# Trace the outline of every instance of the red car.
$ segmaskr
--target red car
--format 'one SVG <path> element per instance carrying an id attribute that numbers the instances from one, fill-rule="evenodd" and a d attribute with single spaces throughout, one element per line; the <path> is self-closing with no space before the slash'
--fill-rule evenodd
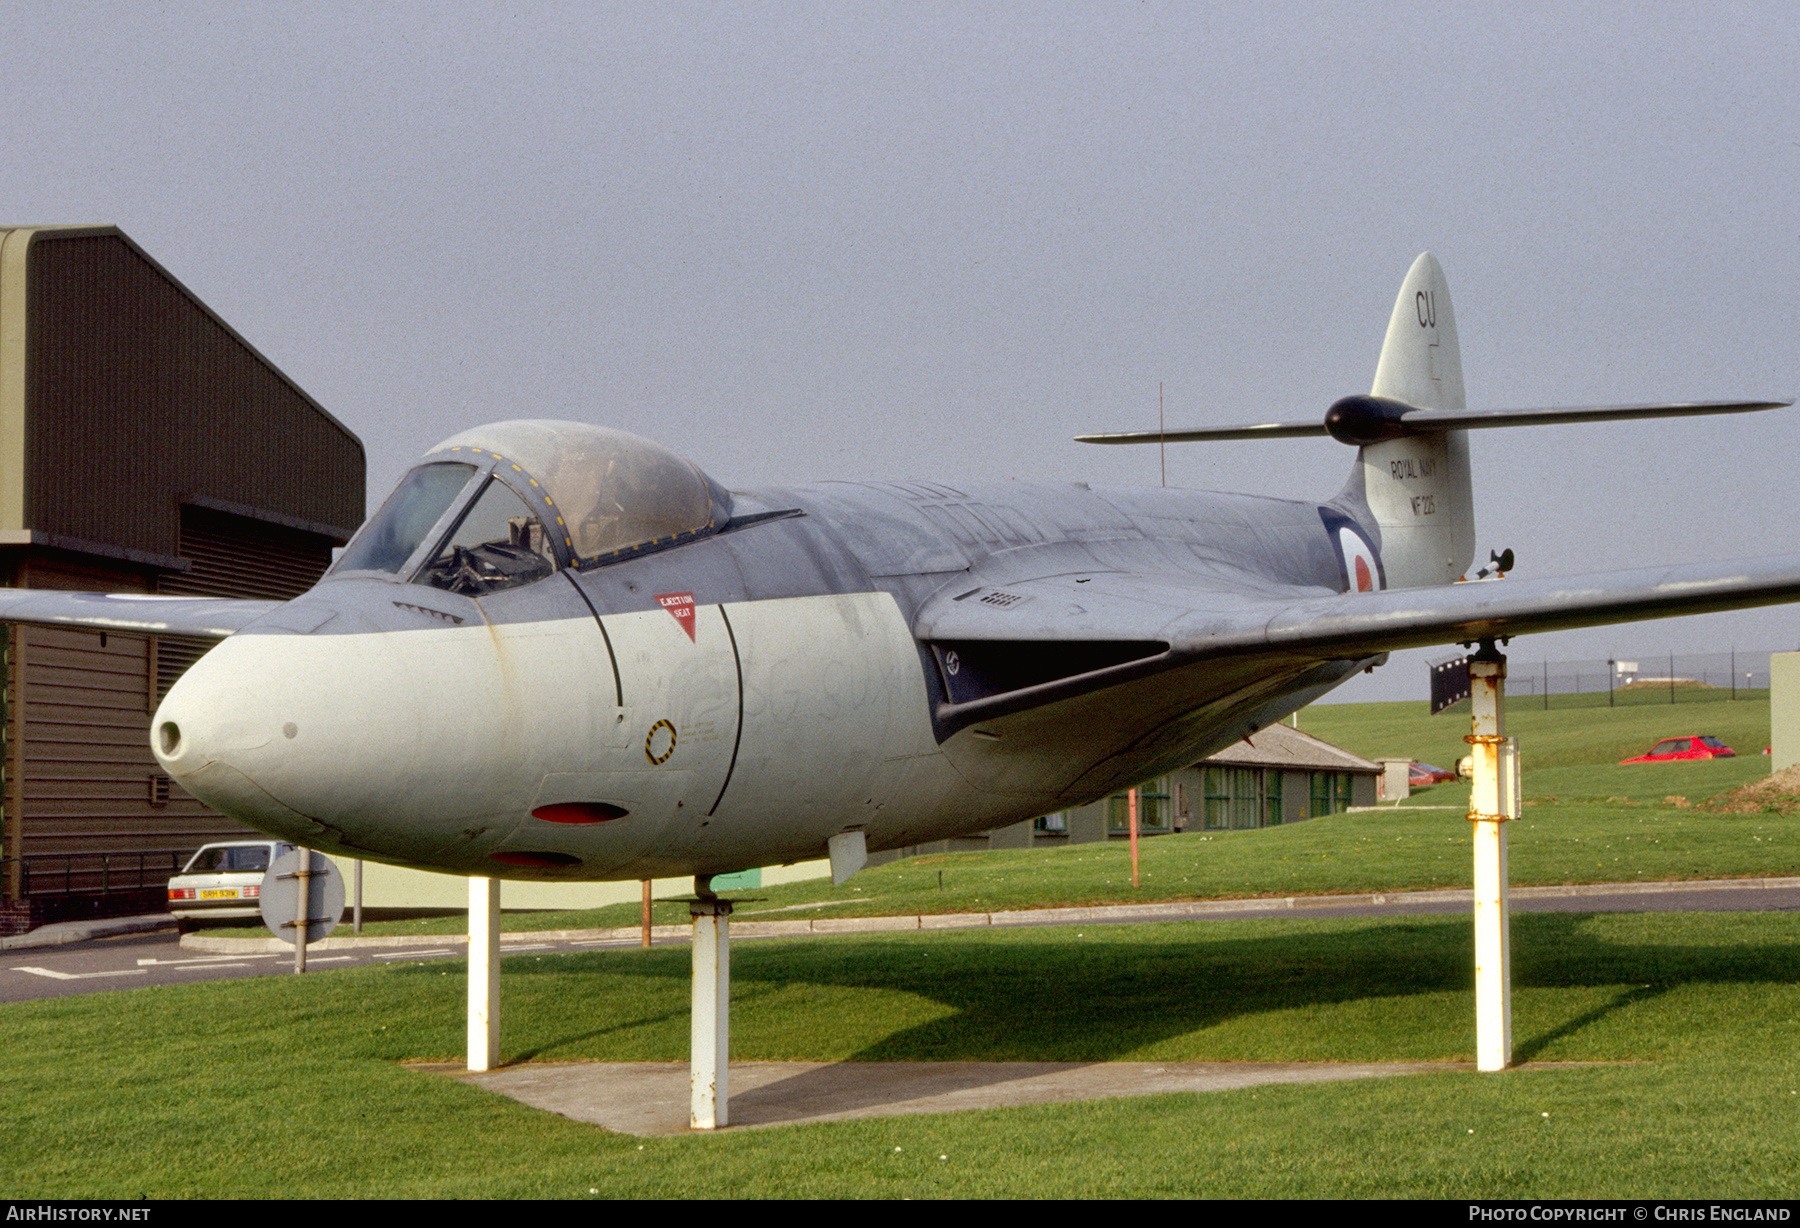
<path id="1" fill-rule="evenodd" d="M 1716 738 L 1709 736 L 1688 736 L 1666 739 L 1658 743 L 1646 754 L 1621 760 L 1621 764 L 1628 764 L 1735 757 L 1735 752 Z"/>
<path id="2" fill-rule="evenodd" d="M 1411 787 L 1416 788 L 1424 787 L 1433 784 L 1457 780 L 1456 773 L 1424 763 L 1415 761 L 1409 768 L 1409 782 Z"/>

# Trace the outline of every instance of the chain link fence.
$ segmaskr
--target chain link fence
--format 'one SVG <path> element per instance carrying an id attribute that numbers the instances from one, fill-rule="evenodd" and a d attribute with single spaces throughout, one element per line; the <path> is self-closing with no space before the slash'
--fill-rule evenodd
<path id="1" fill-rule="evenodd" d="M 1539 703 L 1545 708 L 1697 703 L 1768 697 L 1771 650 L 1740 650 L 1721 653 L 1636 656 L 1630 658 L 1532 662 L 1509 654 L 1506 687 L 1509 705 Z"/>

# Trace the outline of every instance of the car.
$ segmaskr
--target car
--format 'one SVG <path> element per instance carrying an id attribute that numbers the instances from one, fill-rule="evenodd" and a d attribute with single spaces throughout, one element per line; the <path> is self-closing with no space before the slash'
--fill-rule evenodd
<path id="1" fill-rule="evenodd" d="M 1412 788 L 1419 788 L 1438 783 L 1453 781 L 1457 778 L 1456 773 L 1425 763 L 1414 761 L 1409 768 L 1409 783 Z"/>
<path id="2" fill-rule="evenodd" d="M 271 862 L 296 846 L 283 841 L 263 840 L 207 844 L 200 848 L 168 883 L 168 910 L 181 921 L 260 918 L 260 886 Z"/>
<path id="3" fill-rule="evenodd" d="M 1708 735 L 1690 735 L 1665 739 L 1659 742 L 1646 754 L 1621 760 L 1621 764 L 1664 762 L 1735 757 L 1735 751 L 1715 737 Z"/>

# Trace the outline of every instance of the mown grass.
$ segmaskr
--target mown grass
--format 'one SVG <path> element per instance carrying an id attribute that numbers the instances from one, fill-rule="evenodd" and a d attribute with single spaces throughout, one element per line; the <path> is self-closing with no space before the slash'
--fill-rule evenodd
<path id="1" fill-rule="evenodd" d="M 1445 810 L 1413 807 L 1338 815 L 1260 831 L 1189 833 L 1142 842 L 1139 887 L 1132 888 L 1128 848 L 1119 842 L 1050 849 L 936 854 L 865 870 L 841 886 L 822 878 L 746 893 L 735 915 L 741 920 L 984 912 L 1048 907 L 1461 887 L 1469 885 L 1470 839 L 1466 817 L 1466 786 L 1438 786 L 1450 796 Z M 1529 802 L 1509 835 L 1511 882 L 1522 885 L 1800 875 L 1800 819 L 1773 814 L 1725 815 L 1654 801 L 1558 800 Z M 581 912 L 508 913 L 504 928 L 519 931 L 635 925 L 641 913 L 635 904 Z M 467 928 L 461 916 L 372 924 L 375 933 L 457 933 Z M 652 911 L 657 924 L 686 924 L 686 905 L 659 900 Z"/>
<path id="2" fill-rule="evenodd" d="M 1652 692 L 1636 692 L 1619 696 L 1619 706 L 1565 706 L 1558 702 L 1589 697 L 1552 696 L 1548 711 L 1536 699 L 1509 697 L 1506 708 L 1507 733 L 1519 740 L 1528 793 L 1535 775 L 1545 769 L 1614 767 L 1620 760 L 1645 753 L 1661 738 L 1712 733 L 1737 751 L 1737 760 L 1713 761 L 1742 773 L 1732 783 L 1768 773 L 1768 760 L 1760 753 L 1771 743 L 1767 691 L 1741 692 L 1738 701 L 1657 703 Z M 1470 732 L 1467 705 L 1431 717 L 1423 701 L 1407 702 L 1313 705 L 1300 713 L 1301 729 L 1365 757 L 1404 756 L 1450 768 L 1469 750 L 1463 739 Z M 1641 769 L 1708 767 L 1710 762 L 1639 766 L 1622 770 L 1627 788 L 1632 788 L 1630 773 Z"/>
<path id="3" fill-rule="evenodd" d="M 462 966 L 442 962 L 55 999 L 2 1008 L 9 1040 L 0 1057 L 10 1107 L 0 1126 L 9 1197 L 1094 1197 L 1099 1196 L 1792 1197 L 1800 1155 L 1800 921 L 1785 914 L 1712 916 L 1521 915 L 1514 920 L 1515 1034 L 1521 1059 L 1604 1065 L 1108 1101 L 664 1139 L 618 1137 L 401 1064 L 409 1059 L 456 1059 L 462 1050 Z M 1453 917 L 1348 921 L 1232 921 L 879 936 L 740 944 L 734 955 L 733 1056 L 739 1060 L 1460 1060 L 1472 1053 L 1467 921 Z M 683 1059 L 687 1045 L 687 953 L 659 949 L 507 959 L 502 1051 L 507 1061 Z"/>

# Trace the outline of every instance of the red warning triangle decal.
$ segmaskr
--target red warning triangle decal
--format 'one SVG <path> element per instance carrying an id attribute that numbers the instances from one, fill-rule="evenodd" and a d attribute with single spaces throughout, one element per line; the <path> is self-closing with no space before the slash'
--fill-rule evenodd
<path id="1" fill-rule="evenodd" d="M 657 594 L 654 599 L 670 613 L 692 641 L 696 641 L 696 624 L 694 596 L 691 592 Z"/>

